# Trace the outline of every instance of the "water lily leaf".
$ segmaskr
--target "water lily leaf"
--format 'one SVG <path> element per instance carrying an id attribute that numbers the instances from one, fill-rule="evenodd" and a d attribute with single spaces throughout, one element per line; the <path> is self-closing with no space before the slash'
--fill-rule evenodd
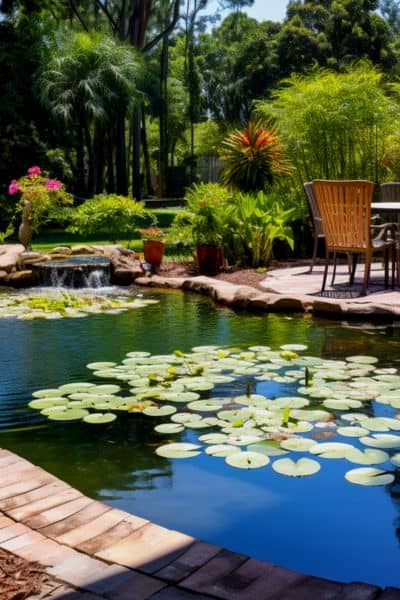
<path id="1" fill-rule="evenodd" d="M 171 416 L 171 421 L 178 423 L 184 424 L 195 421 L 196 420 L 202 420 L 202 419 L 201 415 L 192 413 L 177 413 Z"/>
<path id="2" fill-rule="evenodd" d="M 350 462 L 354 463 L 367 465 L 378 464 L 385 462 L 389 459 L 389 455 L 385 452 L 381 450 L 370 448 L 368 448 L 363 451 L 356 448 L 354 448 L 346 452 L 345 457 Z"/>
<path id="3" fill-rule="evenodd" d="M 117 418 L 115 414 L 111 413 L 92 413 L 83 417 L 83 421 L 87 423 L 94 424 L 104 424 L 109 423 L 113 421 Z"/>
<path id="4" fill-rule="evenodd" d="M 303 344 L 285 344 L 280 346 L 280 349 L 283 350 L 299 352 L 307 350 L 308 346 Z"/>
<path id="5" fill-rule="evenodd" d="M 249 469 L 260 468 L 266 466 L 270 461 L 269 457 L 258 452 L 242 451 L 243 452 L 238 452 L 228 455 L 225 460 L 226 463 L 233 467 L 245 469 Z"/>
<path id="6" fill-rule="evenodd" d="M 217 444 L 215 445 L 211 445 L 205 448 L 205 453 L 212 456 L 221 457 L 226 457 L 230 455 L 238 453 L 238 447 L 226 444 Z"/>
<path id="7" fill-rule="evenodd" d="M 94 388 L 96 384 L 85 382 L 79 382 L 75 383 L 71 383 L 62 385 L 58 388 L 60 393 L 69 393 L 82 392 L 86 391 L 90 388 Z"/>
<path id="8" fill-rule="evenodd" d="M 361 364 L 374 364 L 378 362 L 378 358 L 377 358 L 373 356 L 363 355 L 354 355 L 356 356 L 352 356 L 346 357 L 346 361 Z"/>
<path id="9" fill-rule="evenodd" d="M 154 430 L 162 434 L 175 434 L 180 432 L 184 430 L 184 426 L 182 424 L 176 423 L 166 423 L 164 424 L 160 424 L 154 427 Z"/>
<path id="10" fill-rule="evenodd" d="M 208 373 L 206 376 L 206 380 L 211 383 L 215 384 L 228 383 L 234 381 L 234 377 L 226 375 L 221 375 L 216 373 L 214 374 Z"/>
<path id="11" fill-rule="evenodd" d="M 400 467 L 400 453 L 397 453 L 392 456 L 391 461 L 395 466 Z"/>
<path id="12" fill-rule="evenodd" d="M 171 402 L 182 403 L 188 403 L 200 399 L 200 394 L 193 392 L 179 392 L 174 391 L 170 392 L 163 392 L 163 399 Z"/>
<path id="13" fill-rule="evenodd" d="M 101 394 L 105 394 L 109 395 L 110 394 L 114 394 L 120 391 L 120 386 L 111 384 L 105 384 L 103 385 L 96 385 L 94 390 L 90 390 L 94 393 Z"/>
<path id="14" fill-rule="evenodd" d="M 210 425 L 206 419 L 200 419 L 198 420 L 194 420 L 187 422 L 184 424 L 186 428 L 195 429 L 199 429 L 208 428 L 211 426 Z"/>
<path id="15" fill-rule="evenodd" d="M 274 471 L 280 474 L 292 477 L 300 477 L 312 475 L 316 473 L 321 469 L 320 464 L 316 461 L 312 459 L 306 458 L 300 458 L 297 462 L 289 458 L 281 458 L 283 459 L 278 459 L 273 462 L 272 467 Z"/>
<path id="16" fill-rule="evenodd" d="M 143 411 L 144 414 L 148 416 L 155 417 L 167 416 L 171 415 L 177 411 L 176 407 L 169 405 L 165 405 L 161 407 L 152 406 L 146 407 Z"/>
<path id="17" fill-rule="evenodd" d="M 232 422 L 237 421 L 241 421 L 246 422 L 251 416 L 250 410 L 243 408 L 239 408 L 241 409 L 223 410 L 218 412 L 217 415 L 219 419 Z"/>
<path id="18" fill-rule="evenodd" d="M 61 405 L 57 406 L 52 406 L 44 409 L 40 411 L 41 414 L 45 416 L 47 416 L 54 412 L 60 411 L 64 411 L 66 407 L 66 405 Z"/>
<path id="19" fill-rule="evenodd" d="M 189 443 L 171 443 L 160 446 L 156 450 L 156 454 L 163 457 L 168 458 L 177 459 L 186 458 L 190 458 L 198 455 L 200 452 L 199 450 L 200 446 L 195 444 Z"/>
<path id="20" fill-rule="evenodd" d="M 112 368 L 116 366 L 116 364 L 117 363 L 104 361 L 105 362 L 93 362 L 86 365 L 87 368 L 91 370 L 99 370 Z"/>
<path id="21" fill-rule="evenodd" d="M 361 437 L 367 435 L 368 435 L 369 430 L 362 427 L 356 426 L 344 426 L 342 427 L 338 427 L 337 429 L 337 433 L 343 436 L 348 437 Z"/>
<path id="22" fill-rule="evenodd" d="M 191 410 L 202 412 L 214 412 L 220 410 L 224 404 L 218 402 L 217 399 L 207 399 L 205 400 L 198 400 L 190 403 L 186 406 Z"/>
<path id="23" fill-rule="evenodd" d="M 314 427 L 312 424 L 306 421 L 299 421 L 296 423 L 289 422 L 286 427 L 287 430 L 292 433 L 292 432 L 297 433 L 302 433 L 311 431 Z"/>
<path id="24" fill-rule="evenodd" d="M 50 389 L 37 390 L 31 395 L 35 398 L 41 398 L 54 397 L 58 397 L 63 395 L 58 388 L 48 388 Z"/>
<path id="25" fill-rule="evenodd" d="M 269 441 L 265 440 L 261 441 L 248 445 L 247 448 L 248 451 L 252 451 L 267 455 L 268 456 L 277 456 L 286 454 L 289 452 L 278 446 L 274 445 L 274 442 Z"/>
<path id="26" fill-rule="evenodd" d="M 134 351 L 126 353 L 126 356 L 132 358 L 143 358 L 150 357 L 151 355 L 151 353 L 144 351 Z"/>
<path id="27" fill-rule="evenodd" d="M 315 441 L 306 438 L 296 437 L 292 437 L 281 441 L 280 444 L 283 449 L 298 452 L 304 452 L 308 451 L 311 447 L 315 446 Z"/>
<path id="28" fill-rule="evenodd" d="M 49 416 L 48 414 L 48 419 L 58 421 L 68 421 L 81 420 L 90 413 L 86 410 L 78 408 L 74 409 L 69 409 L 67 406 L 64 411 L 53 411 Z"/>
<path id="29" fill-rule="evenodd" d="M 310 401 L 304 398 L 296 397 L 280 397 L 273 400 L 272 408 L 293 408 L 297 409 L 307 407 L 310 403 Z"/>
<path id="30" fill-rule="evenodd" d="M 309 422 L 322 421 L 326 421 L 330 419 L 332 415 L 328 412 L 323 410 L 315 410 L 297 409 L 293 409 L 290 414 L 291 417 L 295 419 L 309 421 Z"/>
<path id="31" fill-rule="evenodd" d="M 354 423 L 359 422 L 362 426 L 363 421 L 367 420 L 369 418 L 367 414 L 361 413 L 349 413 L 341 415 L 341 419 L 344 420 Z"/>
<path id="32" fill-rule="evenodd" d="M 394 480 L 394 475 L 383 470 L 370 467 L 363 467 L 359 468 L 353 469 L 345 473 L 345 479 L 351 483 L 366 486 L 373 486 L 386 485 L 392 483 Z"/>
<path id="33" fill-rule="evenodd" d="M 365 445 L 370 446 L 377 448 L 396 448 L 400 447 L 400 437 L 392 434 L 373 434 L 372 436 L 359 438 L 361 442 Z"/>
<path id="34" fill-rule="evenodd" d="M 267 352 L 271 350 L 271 348 L 270 346 L 258 345 L 253 345 L 255 346 L 250 346 L 248 349 L 249 351 L 259 353 Z"/>
<path id="35" fill-rule="evenodd" d="M 346 453 L 355 447 L 347 443 L 333 442 L 325 442 L 327 443 L 316 444 L 309 449 L 309 453 L 318 455 L 324 458 L 330 458 L 335 459 L 346 458 Z"/>
<path id="36" fill-rule="evenodd" d="M 358 408 L 362 406 L 362 404 L 359 400 L 347 399 L 328 399 L 323 401 L 323 405 L 328 408 L 335 410 L 347 410 L 351 408 Z"/>
<path id="37" fill-rule="evenodd" d="M 30 408 L 40 410 L 55 406 L 64 406 L 68 404 L 68 399 L 63 397 L 46 397 L 30 401 L 28 405 Z"/>
<path id="38" fill-rule="evenodd" d="M 248 434 L 241 434 L 237 435 L 229 435 L 227 441 L 228 444 L 238 446 L 245 446 L 253 444 L 260 441 L 262 439 L 261 436 L 254 435 Z"/>
<path id="39" fill-rule="evenodd" d="M 227 439 L 229 437 L 225 434 L 221 433 L 211 433 L 209 434 L 205 434 L 199 437 L 199 440 L 207 444 L 220 444 L 224 443 Z M 237 449 L 235 446 L 235 450 L 237 453 Z"/>

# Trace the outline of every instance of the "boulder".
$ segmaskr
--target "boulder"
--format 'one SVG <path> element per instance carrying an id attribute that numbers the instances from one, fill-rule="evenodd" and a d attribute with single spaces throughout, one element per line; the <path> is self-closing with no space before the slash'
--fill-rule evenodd
<path id="1" fill-rule="evenodd" d="M 7 283 L 13 287 L 29 287 L 38 283 L 38 277 L 36 273 L 31 270 L 20 270 L 22 271 L 17 271 L 10 274 L 7 279 Z"/>
<path id="2" fill-rule="evenodd" d="M 102 254 L 97 248 L 93 246 L 83 245 L 79 245 L 71 248 L 71 254 L 74 255 L 85 255 Z"/>
<path id="3" fill-rule="evenodd" d="M 56 254 L 67 256 L 71 255 L 72 254 L 72 250 L 70 247 L 66 246 L 59 246 L 54 248 L 50 251 L 50 253 L 51 255 Z"/>
<path id="4" fill-rule="evenodd" d="M 133 269 L 118 267 L 113 270 L 111 278 L 111 283 L 118 285 L 129 285 L 133 283 L 137 277 L 144 275 L 141 269 Z"/>
<path id="5" fill-rule="evenodd" d="M 0 269 L 9 272 L 15 270 L 20 260 L 20 255 L 24 250 L 24 246 L 21 244 L 5 244 L 0 246 Z"/>

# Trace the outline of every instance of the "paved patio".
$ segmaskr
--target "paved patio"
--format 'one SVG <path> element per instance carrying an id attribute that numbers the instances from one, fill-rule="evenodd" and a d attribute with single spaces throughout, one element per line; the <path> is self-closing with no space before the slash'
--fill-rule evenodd
<path id="1" fill-rule="evenodd" d="M 383 590 L 376 586 L 363 583 L 341 583 L 298 573 L 203 542 L 181 533 L 169 530 L 141 518 L 90 499 L 49 473 L 7 450 L 0 449 L 0 547 L 30 561 L 36 561 L 45 567 L 47 572 L 58 580 L 59 584 L 37 598 L 73 600 L 98 600 L 106 598 L 113 600 L 208 600 L 216 599 L 235 600 L 400 600 L 400 589 L 390 587 Z"/>

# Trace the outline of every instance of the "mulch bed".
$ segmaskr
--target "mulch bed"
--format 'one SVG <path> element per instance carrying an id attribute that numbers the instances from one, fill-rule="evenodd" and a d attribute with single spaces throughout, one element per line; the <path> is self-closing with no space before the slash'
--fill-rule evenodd
<path id="1" fill-rule="evenodd" d="M 39 563 L 31 563 L 0 548 L 0 596 L 1 600 L 23 600 L 41 592 L 46 581 L 48 581 L 49 577 Z"/>

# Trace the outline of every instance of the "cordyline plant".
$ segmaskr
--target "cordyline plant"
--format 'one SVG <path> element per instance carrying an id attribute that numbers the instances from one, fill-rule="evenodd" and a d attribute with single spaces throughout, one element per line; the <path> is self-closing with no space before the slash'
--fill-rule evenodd
<path id="1" fill-rule="evenodd" d="M 264 191 L 273 184 L 276 178 L 290 174 L 292 169 L 285 157 L 284 149 L 274 126 L 270 125 L 267 129 L 260 124 L 250 121 L 242 132 L 238 130 L 229 135 L 222 143 L 223 148 L 220 154 L 221 159 L 226 163 L 222 173 L 225 185 L 247 192 Z"/>

